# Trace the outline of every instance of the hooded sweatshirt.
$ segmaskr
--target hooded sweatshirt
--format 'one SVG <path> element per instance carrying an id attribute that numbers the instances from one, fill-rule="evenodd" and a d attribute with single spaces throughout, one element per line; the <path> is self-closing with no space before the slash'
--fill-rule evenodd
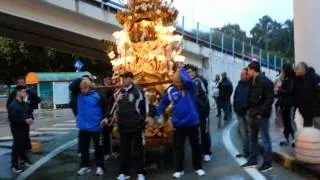
<path id="1" fill-rule="evenodd" d="M 170 87 L 167 91 L 163 96 L 157 109 L 156 114 L 156 118 L 163 114 L 165 110 L 171 102 L 173 106 L 172 121 L 174 128 L 185 127 L 189 127 L 198 126 L 200 121 L 199 122 L 199 117 L 197 108 L 196 97 L 195 83 L 191 79 L 187 73 L 185 69 L 181 68 L 179 73 L 183 83 L 184 88 L 185 89 L 181 90 L 174 86 Z"/>

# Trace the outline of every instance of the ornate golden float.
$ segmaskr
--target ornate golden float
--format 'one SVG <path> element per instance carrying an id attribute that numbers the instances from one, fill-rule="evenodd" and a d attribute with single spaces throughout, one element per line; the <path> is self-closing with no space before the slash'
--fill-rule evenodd
<path id="1" fill-rule="evenodd" d="M 182 36 L 174 34 L 175 29 L 173 24 L 178 15 L 178 11 L 173 6 L 173 1 L 169 2 L 160 0 L 128 0 L 124 11 L 117 13 L 116 17 L 119 24 L 123 25 L 123 29 L 114 33 L 113 35 L 116 41 L 115 45 L 111 48 L 107 48 L 107 53 L 113 66 L 114 75 L 113 79 L 118 79 L 122 73 L 129 71 L 133 73 L 135 83 L 141 85 L 145 90 L 148 104 L 157 106 L 162 95 L 170 84 L 173 75 L 178 66 L 184 62 L 184 58 L 181 54 L 181 50 Z M 146 125 L 145 135 L 147 145 L 161 145 L 168 144 L 173 134 L 173 129 L 171 123 L 171 111 L 169 107 L 164 116 L 165 122 L 162 126 L 156 125 Z M 114 133 L 115 137 L 117 137 L 117 133 Z"/>

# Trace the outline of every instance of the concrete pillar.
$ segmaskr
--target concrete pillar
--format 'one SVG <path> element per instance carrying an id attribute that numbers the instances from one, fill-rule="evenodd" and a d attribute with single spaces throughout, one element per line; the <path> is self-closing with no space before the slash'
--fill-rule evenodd
<path id="1" fill-rule="evenodd" d="M 320 45 L 320 23 L 319 19 L 320 15 L 320 0 L 294 0 L 294 29 L 295 51 L 295 62 L 306 61 L 309 66 L 313 66 L 319 74 L 320 64 L 320 53 L 319 49 Z"/>
<path id="2" fill-rule="evenodd" d="M 320 53 L 319 49 L 320 45 L 320 23 L 319 19 L 320 15 L 320 0 L 294 0 L 294 23 L 295 57 L 295 61 L 296 63 L 304 61 L 310 66 L 314 67 L 314 68 L 319 74 L 320 64 Z M 320 133 L 319 129 L 313 128 L 303 128 L 298 130 L 296 142 L 296 158 L 300 161 L 307 163 L 320 164 Z M 296 116 L 296 121 L 302 121 L 302 116 Z"/>

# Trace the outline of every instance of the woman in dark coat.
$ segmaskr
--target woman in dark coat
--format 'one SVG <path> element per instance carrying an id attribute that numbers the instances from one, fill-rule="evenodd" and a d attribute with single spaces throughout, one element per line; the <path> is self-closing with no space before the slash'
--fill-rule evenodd
<path id="1" fill-rule="evenodd" d="M 278 97 L 279 101 L 278 102 L 281 110 L 284 128 L 284 132 L 283 132 L 286 139 L 286 141 L 281 142 L 280 145 L 283 146 L 288 146 L 290 141 L 290 135 L 292 138 L 293 142 L 294 142 L 295 134 L 293 122 L 292 108 L 294 107 L 293 96 L 294 98 L 294 90 L 295 74 L 290 64 L 285 64 L 282 69 L 283 78 L 281 84 L 281 85 L 278 90 Z M 292 143 L 293 147 L 295 143 Z"/>

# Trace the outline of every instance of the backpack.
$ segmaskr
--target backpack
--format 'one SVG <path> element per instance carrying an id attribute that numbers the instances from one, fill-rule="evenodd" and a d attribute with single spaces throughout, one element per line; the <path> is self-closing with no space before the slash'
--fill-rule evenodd
<path id="1" fill-rule="evenodd" d="M 203 76 L 199 76 L 199 78 L 202 82 L 204 87 L 204 89 L 206 93 L 207 95 L 208 93 L 208 83 L 207 78 L 206 80 Z"/>

